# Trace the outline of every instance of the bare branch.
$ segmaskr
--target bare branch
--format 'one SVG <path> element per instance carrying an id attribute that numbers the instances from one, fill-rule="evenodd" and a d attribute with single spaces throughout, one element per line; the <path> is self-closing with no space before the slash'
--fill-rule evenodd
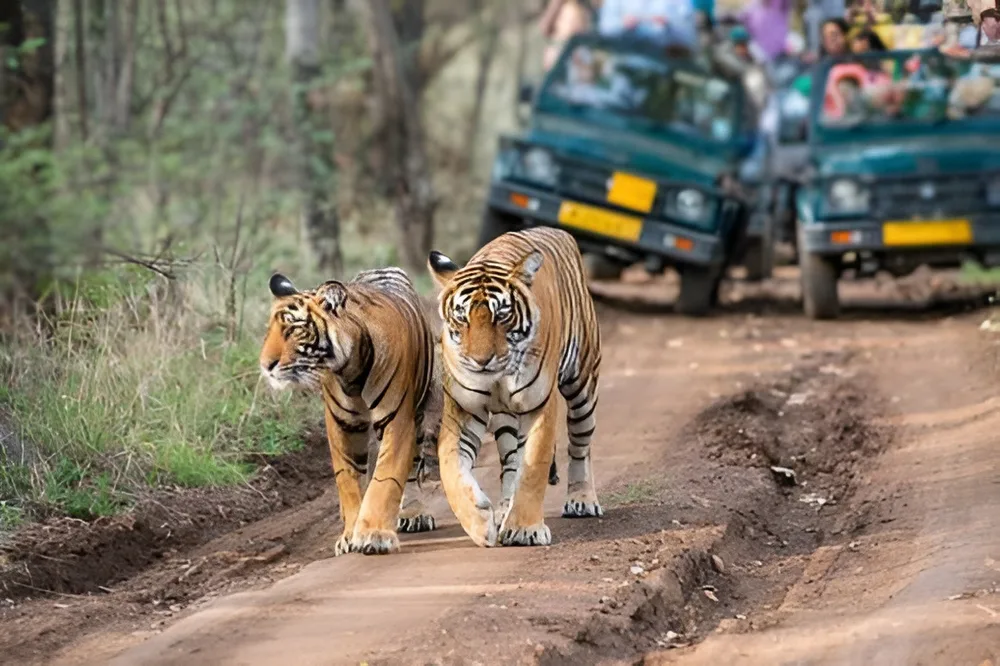
<path id="1" fill-rule="evenodd" d="M 183 9 L 183 0 L 175 0 L 175 7 L 178 19 L 178 30 L 180 42 L 180 51 L 179 55 L 183 57 L 188 54 L 188 42 Z"/>
<path id="2" fill-rule="evenodd" d="M 168 81 L 173 79 L 173 70 L 177 55 L 174 49 L 170 33 L 166 9 L 166 0 L 156 0 L 156 10 L 162 36 L 166 53 L 165 63 L 166 71 L 166 76 Z"/>
<path id="3" fill-rule="evenodd" d="M 176 274 L 169 270 L 162 268 L 153 262 L 139 258 L 109 247 L 103 247 L 102 252 L 119 259 L 126 263 L 142 267 L 147 269 L 163 277 L 168 280 L 176 280 Z"/>

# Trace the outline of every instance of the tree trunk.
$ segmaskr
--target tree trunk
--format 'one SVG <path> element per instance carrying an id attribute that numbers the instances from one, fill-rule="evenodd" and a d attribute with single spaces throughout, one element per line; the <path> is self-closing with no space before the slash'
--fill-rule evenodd
<path id="1" fill-rule="evenodd" d="M 84 10 L 84 0 L 74 0 L 73 11 L 75 46 L 76 91 L 81 137 L 82 141 L 86 142 L 89 136 L 86 85 L 87 78 L 85 25 L 86 21 Z"/>
<path id="2" fill-rule="evenodd" d="M 136 31 L 138 15 L 137 0 L 125 0 L 123 7 L 125 14 L 124 52 L 117 79 L 115 119 L 115 127 L 117 132 L 124 132 L 128 130 L 131 120 L 131 112 L 137 42 Z"/>
<path id="3" fill-rule="evenodd" d="M 55 21 L 56 0 L 24 0 L 20 2 L 7 2 L 0 21 L 7 25 L 5 42 L 9 48 L 18 49 L 29 39 L 42 39 L 40 45 L 18 55 L 19 67 L 12 75 L 9 71 L 10 81 L 5 80 L 5 97 L 2 101 L 5 124 L 14 131 L 44 123 L 52 119 L 54 108 L 55 74 L 54 53 Z"/>
<path id="4" fill-rule="evenodd" d="M 436 203 L 426 151 L 417 93 L 413 85 L 413 68 L 404 66 L 394 19 L 387 0 L 370 0 L 364 4 L 365 21 L 373 63 L 374 89 L 380 111 L 386 147 L 386 175 L 395 204 L 395 216 L 400 238 L 401 259 L 405 268 L 416 273 L 423 271 L 433 243 L 433 220 Z"/>
<path id="5" fill-rule="evenodd" d="M 55 77 L 54 44 L 56 33 L 56 0 L 22 0 L 22 2 L 0 2 L 0 69 L 5 69 L 0 87 L 0 122 L 13 133 L 47 124 L 53 119 L 54 109 Z M 32 302 L 41 286 L 51 273 L 51 241 L 47 221 L 34 210 L 26 210 L 13 188 L 25 186 L 23 182 L 0 183 L 0 232 L 6 240 L 0 248 L 0 319 L 5 319 Z M 49 176 L 40 165 L 36 165 L 33 172 L 18 175 L 27 178 L 37 178 L 40 186 L 44 186 Z M 52 150 L 52 133 L 40 135 L 30 148 Z M 7 69 L 7 61 L 16 57 L 17 68 Z M 24 48 L 29 42 L 38 46 Z"/>
<path id="6" fill-rule="evenodd" d="M 319 80 L 321 72 L 319 51 L 320 19 L 320 0 L 286 0 L 286 58 L 292 70 L 293 100 L 296 116 L 296 128 L 301 157 L 300 174 L 300 186 L 303 196 L 302 224 L 304 235 L 316 259 L 316 264 L 321 271 L 338 277 L 343 270 L 339 220 L 332 195 L 335 174 L 332 133 L 322 123 L 327 116 L 316 96 L 310 94 L 312 85 Z"/>
<path id="7" fill-rule="evenodd" d="M 477 70 L 472 108 L 468 119 L 465 141 L 466 151 L 464 158 L 466 168 L 471 168 L 475 161 L 476 147 L 480 129 L 485 95 L 490 72 L 497 49 L 500 32 L 500 26 L 488 16 L 484 16 L 483 0 L 473 0 L 472 7 L 477 22 L 476 29 L 478 33 L 477 37 L 481 40 L 477 65 Z"/>

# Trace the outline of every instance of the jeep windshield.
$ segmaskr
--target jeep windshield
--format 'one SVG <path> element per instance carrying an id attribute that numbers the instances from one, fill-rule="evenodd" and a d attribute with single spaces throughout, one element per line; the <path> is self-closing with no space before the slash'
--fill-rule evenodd
<path id="1" fill-rule="evenodd" d="M 736 84 L 647 49 L 598 42 L 574 40 L 552 70 L 539 94 L 536 108 L 545 112 L 576 116 L 596 124 L 654 135 L 662 139 L 694 138 L 711 144 L 729 145 L 735 140 L 738 130 L 740 96 Z"/>
<path id="2" fill-rule="evenodd" d="M 898 134 L 913 132 L 926 134 L 928 126 L 948 126 L 949 131 L 991 126 L 994 132 L 1000 128 L 1000 67 L 951 57 L 935 50 L 872 53 L 829 61 L 819 69 L 813 88 L 817 130 L 822 138 L 831 138 L 853 130 Z"/>

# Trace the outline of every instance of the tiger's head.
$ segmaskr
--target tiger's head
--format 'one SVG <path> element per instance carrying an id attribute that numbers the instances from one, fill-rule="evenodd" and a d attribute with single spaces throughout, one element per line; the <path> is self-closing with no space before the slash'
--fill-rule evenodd
<path id="1" fill-rule="evenodd" d="M 447 256 L 435 251 L 429 254 L 428 265 L 431 275 L 441 289 L 439 297 L 440 313 L 443 321 L 442 354 L 451 362 L 472 373 L 497 374 L 519 366 L 533 344 L 537 335 L 539 314 L 536 302 L 531 290 L 532 283 L 543 262 L 543 254 L 534 250 L 513 263 L 484 260 L 461 269 Z"/>
<path id="2" fill-rule="evenodd" d="M 293 388 L 317 389 L 325 372 L 338 372 L 347 362 L 351 352 L 351 341 L 354 337 L 350 320 L 338 317 L 347 299 L 346 287 L 340 282 L 328 281 L 313 290 L 298 291 L 288 278 L 280 274 L 275 274 L 270 278 L 269 287 L 274 299 L 268 327 L 260 355 L 260 370 L 273 389 Z"/>

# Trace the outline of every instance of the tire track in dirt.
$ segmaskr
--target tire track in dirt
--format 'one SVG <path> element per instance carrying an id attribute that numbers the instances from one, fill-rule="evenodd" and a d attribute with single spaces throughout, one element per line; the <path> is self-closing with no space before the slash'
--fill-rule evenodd
<path id="1" fill-rule="evenodd" d="M 763 631 L 745 635 L 724 631 L 692 649 L 651 654 L 643 663 L 685 665 L 730 663 L 772 665 L 922 664 L 927 666 L 1000 663 L 1000 600 L 997 596 L 1000 573 L 1000 489 L 1000 458 L 995 450 L 1000 414 L 996 409 L 998 348 L 996 342 L 977 331 L 978 317 L 961 317 L 928 324 L 897 322 L 887 326 L 861 325 L 856 332 L 863 337 L 892 335 L 900 344 L 875 350 L 868 363 L 878 389 L 890 399 L 893 414 L 888 419 L 898 432 L 895 444 L 877 463 L 849 508 L 853 523 L 845 540 L 833 540 L 809 558 L 802 574 L 776 606 L 761 618 Z"/>

